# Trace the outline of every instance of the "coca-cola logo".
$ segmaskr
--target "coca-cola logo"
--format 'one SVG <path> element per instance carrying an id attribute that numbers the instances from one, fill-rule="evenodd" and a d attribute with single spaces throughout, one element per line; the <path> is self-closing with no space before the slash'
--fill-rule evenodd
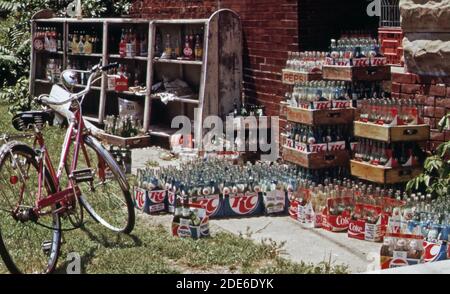
<path id="1" fill-rule="evenodd" d="M 349 229 L 351 232 L 358 233 L 363 233 L 363 227 L 358 225 L 355 223 L 350 223 L 349 225 Z"/>
<path id="2" fill-rule="evenodd" d="M 345 226 L 349 225 L 349 219 L 346 217 L 341 216 L 337 216 L 336 221 L 337 226 Z"/>
<path id="3" fill-rule="evenodd" d="M 196 202 L 197 203 L 202 207 L 205 208 L 207 216 L 214 216 L 218 211 L 220 207 L 220 197 L 219 195 L 215 195 L 210 197 L 201 199 Z"/>
<path id="4" fill-rule="evenodd" d="M 259 203 L 259 199 L 257 194 L 250 194 L 250 193 L 245 195 L 243 194 L 229 197 L 229 199 L 230 205 L 234 213 L 241 215 L 245 215 L 253 213 L 256 209 Z"/>
<path id="5" fill-rule="evenodd" d="M 149 197 L 152 202 L 152 203 L 159 204 L 163 202 L 165 198 L 166 192 L 167 191 L 163 190 L 161 191 L 153 191 L 149 192 Z"/>
<path id="6" fill-rule="evenodd" d="M 145 205 L 145 198 L 146 194 L 144 190 L 140 189 L 135 189 L 135 199 L 136 205 L 138 209 L 143 209 Z"/>

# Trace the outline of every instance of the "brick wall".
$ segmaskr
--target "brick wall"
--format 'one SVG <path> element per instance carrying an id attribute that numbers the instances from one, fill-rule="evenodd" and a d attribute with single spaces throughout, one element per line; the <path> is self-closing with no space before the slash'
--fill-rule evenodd
<path id="1" fill-rule="evenodd" d="M 397 98 L 411 98 L 415 99 L 417 104 L 421 107 L 425 122 L 431 126 L 431 139 L 428 148 L 431 151 L 435 150 L 442 142 L 450 140 L 450 130 L 439 132 L 437 125 L 443 116 L 450 111 L 450 78 L 444 79 L 441 78 L 425 77 L 409 73 L 393 73 L 392 78 L 392 97 Z"/>
<path id="2" fill-rule="evenodd" d="M 213 12 L 219 9 L 226 8 L 232 9 L 239 13 L 243 25 L 244 43 L 244 77 L 246 93 L 250 98 L 265 106 L 268 115 L 279 115 L 279 103 L 287 90 L 281 82 L 281 71 L 285 64 L 288 51 L 298 50 L 298 27 L 297 0 L 200 0 L 187 1 L 179 0 L 143 0 L 135 2 L 131 13 L 133 17 L 143 17 L 164 19 L 177 18 L 209 18 Z"/>

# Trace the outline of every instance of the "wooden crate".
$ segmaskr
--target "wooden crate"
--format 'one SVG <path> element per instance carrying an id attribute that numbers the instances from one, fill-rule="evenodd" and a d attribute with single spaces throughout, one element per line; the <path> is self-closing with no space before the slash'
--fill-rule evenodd
<path id="1" fill-rule="evenodd" d="M 390 66 L 378 66 L 362 67 L 346 66 L 324 65 L 323 68 L 323 79 L 328 80 L 354 81 L 374 81 L 391 80 L 391 71 Z"/>
<path id="2" fill-rule="evenodd" d="M 283 69 L 282 72 L 282 80 L 284 84 L 293 85 L 297 84 L 297 83 L 309 81 L 320 80 L 322 79 L 322 73 L 313 73 L 301 72 L 293 70 L 287 69 Z"/>
<path id="3" fill-rule="evenodd" d="M 150 146 L 151 142 L 151 137 L 148 135 L 144 135 L 133 137 L 127 138 L 113 135 L 102 132 L 99 132 L 94 135 L 98 138 L 98 139 L 107 144 L 115 146 L 130 148 L 141 148 Z"/>
<path id="4" fill-rule="evenodd" d="M 354 108 L 344 109 L 315 110 L 287 107 L 287 120 L 293 122 L 302 124 L 318 126 L 319 125 L 328 125 L 347 124 L 351 124 L 354 120 Z"/>
<path id="5" fill-rule="evenodd" d="M 424 141 L 428 141 L 430 138 L 430 125 L 404 126 L 395 126 L 393 127 L 378 125 L 370 123 L 358 122 L 354 122 L 355 129 L 354 133 L 356 137 L 366 138 L 390 143 L 391 142 L 401 142 Z"/>
<path id="6" fill-rule="evenodd" d="M 344 166 L 348 165 L 350 157 L 348 150 L 342 150 L 323 153 L 304 153 L 288 147 L 283 147 L 283 158 L 284 160 L 306 168 L 311 169 L 320 169 L 334 167 Z"/>
<path id="7" fill-rule="evenodd" d="M 378 166 L 374 166 L 366 163 L 353 160 L 351 160 L 351 173 L 352 175 L 361 179 L 380 184 L 394 184 L 407 182 L 421 174 L 423 168 L 419 167 L 409 167 L 387 168 Z"/>

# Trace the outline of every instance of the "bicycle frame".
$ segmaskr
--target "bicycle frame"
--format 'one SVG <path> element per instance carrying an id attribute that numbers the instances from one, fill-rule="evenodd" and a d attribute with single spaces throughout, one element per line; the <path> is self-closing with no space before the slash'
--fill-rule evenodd
<path id="1" fill-rule="evenodd" d="M 65 210 L 70 203 L 74 200 L 74 197 L 79 197 L 80 193 L 74 180 L 69 176 L 77 167 L 80 150 L 83 152 L 89 166 L 90 164 L 88 154 L 83 139 L 84 121 L 80 109 L 75 112 L 75 119 L 69 123 L 68 129 L 66 133 L 59 164 L 58 169 L 55 171 L 50 155 L 46 146 L 44 138 L 41 132 L 36 132 L 34 146 L 38 145 L 40 149 L 41 153 L 38 164 L 39 172 L 37 201 L 35 207 L 36 212 L 40 212 L 44 208 L 52 206 L 56 204 L 61 204 L 61 210 Z M 72 144 L 74 144 L 74 152 L 70 170 L 67 171 L 69 179 L 69 187 L 63 190 L 62 189 L 60 181 L 63 174 Z M 48 196 L 42 194 L 44 187 L 46 174 L 46 170 L 56 186 L 56 193 Z M 75 132 L 76 134 L 75 141 L 73 138 Z"/>

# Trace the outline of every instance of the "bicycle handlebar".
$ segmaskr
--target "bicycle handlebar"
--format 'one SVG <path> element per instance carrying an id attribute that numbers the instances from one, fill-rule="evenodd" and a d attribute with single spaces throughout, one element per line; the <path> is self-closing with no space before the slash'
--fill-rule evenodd
<path id="1" fill-rule="evenodd" d="M 74 94 L 72 94 L 70 98 L 65 100 L 66 101 L 55 101 L 44 97 L 50 97 L 47 95 L 42 95 L 37 98 L 35 98 L 35 101 L 39 104 L 44 104 L 49 105 L 60 106 L 66 104 L 75 100 L 85 95 L 90 92 L 91 88 L 91 86 L 96 75 L 100 72 L 104 72 L 109 70 L 115 68 L 119 67 L 119 63 L 115 62 L 116 63 L 112 63 L 105 66 L 98 65 L 94 66 L 92 70 L 85 89 L 82 91 L 78 93 Z"/>

